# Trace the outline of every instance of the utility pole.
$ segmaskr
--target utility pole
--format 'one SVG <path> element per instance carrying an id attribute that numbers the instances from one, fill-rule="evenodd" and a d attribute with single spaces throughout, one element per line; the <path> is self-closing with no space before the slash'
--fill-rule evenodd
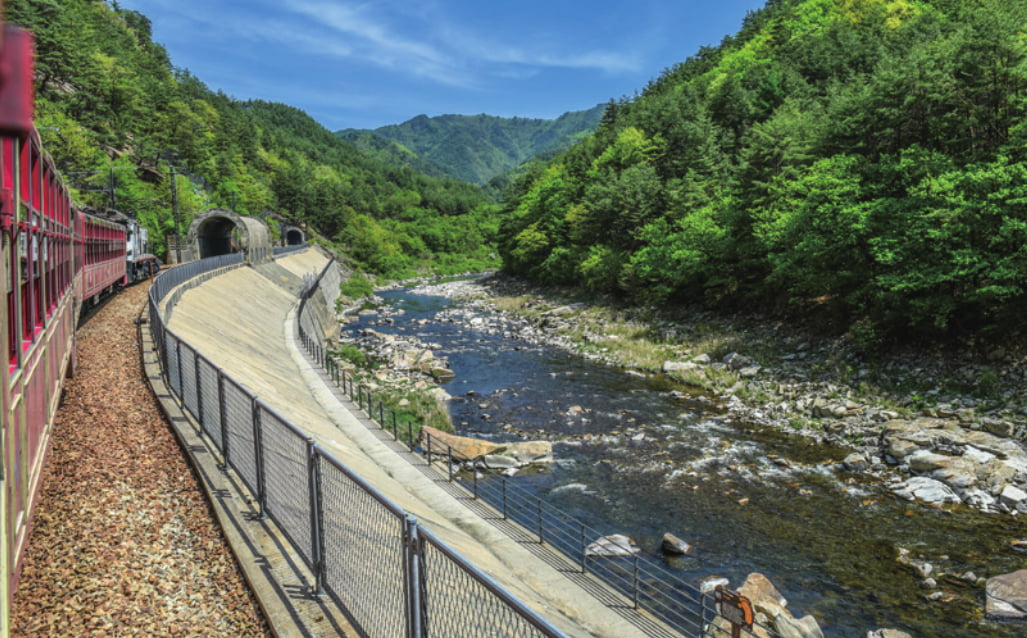
<path id="1" fill-rule="evenodd" d="M 176 263 L 180 265 L 182 261 L 181 252 L 181 245 L 180 232 L 177 189 L 175 166 L 169 163 L 171 180 L 172 202 L 172 210 L 175 229 L 176 253 Z"/>
<path id="2" fill-rule="evenodd" d="M 114 171 L 115 170 L 113 164 L 110 167 L 110 207 L 112 210 L 116 210 L 115 180 Z"/>

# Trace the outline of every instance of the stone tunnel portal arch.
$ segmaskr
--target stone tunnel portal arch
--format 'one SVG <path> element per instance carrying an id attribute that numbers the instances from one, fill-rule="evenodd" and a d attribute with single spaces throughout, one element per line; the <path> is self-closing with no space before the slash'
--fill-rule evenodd
<path id="1" fill-rule="evenodd" d="M 304 234 L 302 230 L 295 228 L 290 228 L 286 231 L 285 240 L 285 244 L 288 246 L 302 245 L 305 241 Z"/>
<path id="2" fill-rule="evenodd" d="M 244 252 L 248 262 L 260 262 L 271 258 L 270 232 L 266 224 L 261 220 L 251 217 L 245 217 L 225 209 L 212 209 L 198 215 L 189 228 L 188 240 L 199 259 L 240 252 Z"/>
<path id="3" fill-rule="evenodd" d="M 198 227 L 197 240 L 199 251 L 198 255 L 200 259 L 237 252 L 240 245 L 240 233 L 234 222 L 226 217 L 209 217 Z"/>

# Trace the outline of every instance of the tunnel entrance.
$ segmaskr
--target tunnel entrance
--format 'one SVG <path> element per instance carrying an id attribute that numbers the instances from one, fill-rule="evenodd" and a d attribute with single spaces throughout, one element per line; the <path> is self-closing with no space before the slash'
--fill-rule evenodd
<path id="1" fill-rule="evenodd" d="M 301 230 L 294 228 L 290 228 L 285 235 L 285 245 L 290 246 L 302 245 L 305 241 L 304 234 Z"/>
<path id="2" fill-rule="evenodd" d="M 246 261 L 252 263 L 257 263 L 271 259 L 270 232 L 266 224 L 260 219 L 240 215 L 225 209 L 212 209 L 197 215 L 189 229 L 188 240 L 197 258 L 202 259 L 240 252 L 244 252 Z"/>
<path id="3" fill-rule="evenodd" d="M 199 249 L 199 259 L 238 252 L 239 243 L 239 232 L 234 222 L 224 217 L 212 217 L 205 220 L 198 229 L 197 238 Z"/>

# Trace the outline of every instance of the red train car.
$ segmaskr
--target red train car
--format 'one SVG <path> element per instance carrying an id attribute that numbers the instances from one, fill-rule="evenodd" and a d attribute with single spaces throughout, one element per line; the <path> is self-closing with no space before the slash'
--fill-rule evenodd
<path id="1" fill-rule="evenodd" d="M 2 278 L 5 283 L 3 318 L 4 349 L 8 357 L 2 376 L 3 426 L 0 435 L 2 442 L 3 493 L 0 497 L 4 528 L 4 561 L 11 591 L 16 581 L 38 493 L 38 489 L 62 385 L 72 357 L 78 308 L 74 293 L 75 275 L 74 260 L 76 215 L 65 188 L 47 156 L 42 153 L 38 136 L 33 132 L 25 137 L 0 135 L 0 222 L 3 250 Z"/>
<path id="2" fill-rule="evenodd" d="M 145 253 L 145 231 L 135 221 L 113 212 L 115 219 L 77 209 L 51 158 L 45 153 L 32 121 L 33 82 L 31 34 L 0 23 L 0 250 L 0 282 L 4 283 L 0 319 L 0 347 L 7 357 L 0 369 L 0 569 L 0 638 L 9 636 L 10 603 L 21 569 L 21 563 L 39 496 L 42 471 L 48 456 L 54 421 L 65 378 L 74 367 L 75 333 L 82 306 L 97 302 L 103 295 L 154 273 L 158 267 L 155 257 Z M 133 232 L 131 254 L 126 242 Z"/>
<path id="3" fill-rule="evenodd" d="M 85 303 L 95 303 L 102 295 L 112 292 L 119 286 L 126 283 L 127 246 L 126 227 L 117 222 L 78 211 L 76 218 L 77 225 L 75 235 L 77 239 L 78 261 L 81 266 L 81 290 L 77 295 Z"/>
<path id="4" fill-rule="evenodd" d="M 7 357 L 0 369 L 0 564 L 0 638 L 9 635 L 9 608 L 38 499 L 40 483 L 63 382 L 72 362 L 84 263 L 93 260 L 97 272 L 94 288 L 103 289 L 114 275 L 107 272 L 105 258 L 117 251 L 108 244 L 118 240 L 106 226 L 96 229 L 75 210 L 67 189 L 50 158 L 45 153 L 32 123 L 32 44 L 30 35 L 5 25 L 0 42 L 0 202 L 0 282 L 4 282 L 0 347 Z M 80 237 L 83 228 L 92 233 L 89 243 Z"/>

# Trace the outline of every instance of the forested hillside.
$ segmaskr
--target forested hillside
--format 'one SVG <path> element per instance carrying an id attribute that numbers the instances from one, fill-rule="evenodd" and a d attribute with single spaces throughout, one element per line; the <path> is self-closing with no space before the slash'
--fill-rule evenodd
<path id="1" fill-rule="evenodd" d="M 96 0 L 8 0 L 7 19 L 34 32 L 37 45 L 37 123 L 45 145 L 77 193 L 76 201 L 92 205 L 110 204 L 112 181 L 116 207 L 139 216 L 163 250 L 164 236 L 172 234 L 170 165 L 187 178 L 177 180 L 185 232 L 191 213 L 222 205 L 248 215 L 270 210 L 312 225 L 319 233 L 340 244 L 357 263 L 376 273 L 399 276 L 426 269 L 441 273 L 481 268 L 494 260 L 489 244 L 497 226 L 492 204 L 479 188 L 449 179 L 436 179 L 371 158 L 337 137 L 297 109 L 279 104 L 240 101 L 210 89 L 187 71 L 175 68 L 163 47 L 151 41 L 150 21 L 142 14 Z"/>
<path id="2" fill-rule="evenodd" d="M 695 301 L 794 313 L 845 330 L 870 345 L 901 332 L 940 336 L 1018 332 L 1027 307 L 1027 6 L 1026 0 L 770 0 L 763 10 L 748 15 L 738 34 L 666 71 L 636 98 L 610 106 L 597 133 L 547 164 L 537 164 L 510 192 L 501 239 L 506 269 L 545 282 L 575 285 L 655 303 Z"/>
<path id="3" fill-rule="evenodd" d="M 597 105 L 591 109 L 566 113 L 553 120 L 522 118 L 508 118 L 486 115 L 447 115 L 432 117 L 421 115 L 401 124 L 381 127 L 372 131 L 350 129 L 338 132 L 339 136 L 365 148 L 385 151 L 387 159 L 418 168 L 434 167 L 434 174 L 445 175 L 482 186 L 538 155 L 562 150 L 595 130 L 605 108 Z M 399 146 L 382 145 L 381 139 L 392 141 Z"/>

